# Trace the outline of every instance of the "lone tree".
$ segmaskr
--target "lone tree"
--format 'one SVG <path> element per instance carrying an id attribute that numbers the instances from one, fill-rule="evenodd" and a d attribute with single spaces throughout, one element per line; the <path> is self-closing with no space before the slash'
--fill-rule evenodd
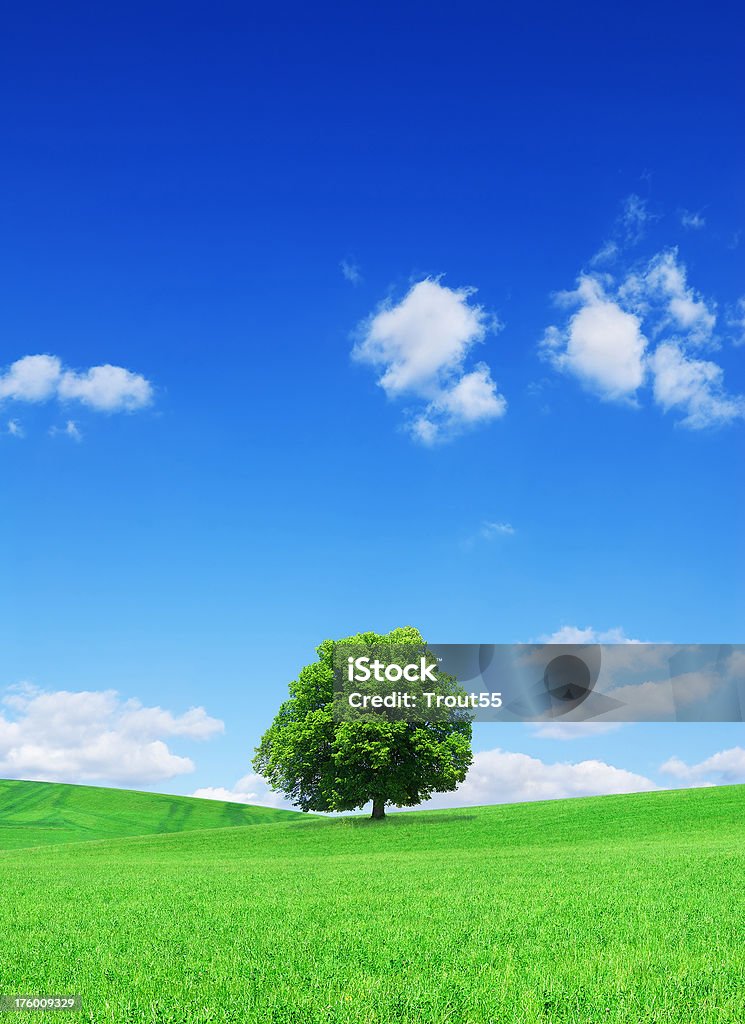
<path id="1" fill-rule="evenodd" d="M 267 779 L 273 789 L 282 791 L 304 811 L 351 811 L 372 801 L 372 819 L 384 819 L 386 805 L 413 806 L 430 797 L 433 792 L 453 791 L 464 779 L 471 762 L 471 720 L 467 714 L 432 715 L 429 720 L 408 721 L 387 713 L 363 714 L 352 720 L 341 719 L 334 706 L 335 658 L 352 647 L 427 650 L 422 637 L 414 627 L 403 627 L 383 636 L 367 632 L 336 642 L 327 639 L 317 648 L 318 660 L 302 669 L 289 688 L 291 694 L 264 735 L 253 759 L 254 770 Z M 453 677 L 440 676 L 437 683 L 426 687 L 437 692 L 462 693 Z M 410 688 L 406 682 L 400 689 Z"/>

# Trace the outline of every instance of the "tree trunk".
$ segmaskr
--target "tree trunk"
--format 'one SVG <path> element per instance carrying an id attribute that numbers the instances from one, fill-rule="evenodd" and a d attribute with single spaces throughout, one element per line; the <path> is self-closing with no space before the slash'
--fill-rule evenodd
<path id="1" fill-rule="evenodd" d="M 380 797 L 374 797 L 373 801 L 372 818 L 377 820 L 385 818 L 385 800 Z"/>

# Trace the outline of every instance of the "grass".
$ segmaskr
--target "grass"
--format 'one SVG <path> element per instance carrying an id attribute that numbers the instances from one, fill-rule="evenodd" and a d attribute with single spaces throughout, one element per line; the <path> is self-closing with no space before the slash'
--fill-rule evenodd
<path id="1" fill-rule="evenodd" d="M 0 850 L 15 847 L 25 847 L 95 839 L 117 838 L 138 835 L 219 828 L 277 821 L 296 818 L 296 812 L 175 796 L 93 787 L 21 781 L 0 780 Z"/>
<path id="2" fill-rule="evenodd" d="M 739 1024 L 743 1020 L 745 900 L 741 883 L 745 867 L 745 787 L 718 788 L 389 816 L 386 821 L 292 817 L 267 823 L 14 850 L 0 853 L 0 992 L 79 992 L 84 998 L 83 1020 L 100 1023 L 261 1022 L 265 1024 L 504 1024 L 508 1022 Z M 53 1015 L 36 1013 L 26 1019 L 40 1021 Z"/>

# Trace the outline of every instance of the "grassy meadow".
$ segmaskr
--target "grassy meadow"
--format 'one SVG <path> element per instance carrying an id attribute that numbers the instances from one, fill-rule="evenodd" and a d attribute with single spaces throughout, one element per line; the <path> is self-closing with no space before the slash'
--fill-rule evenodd
<path id="1" fill-rule="evenodd" d="M 739 1024 L 745 1017 L 745 786 L 392 815 L 381 823 L 353 817 L 333 820 L 197 801 L 74 787 L 77 794 L 49 796 L 56 840 L 44 832 L 43 799 L 12 788 L 44 784 L 6 783 L 0 793 L 0 957 L 0 993 L 80 993 L 84 1002 L 83 1020 L 100 1023 L 261 1022 L 265 1024 L 414 1024 L 504 1024 L 508 1022 Z M 65 1020 L 64 1013 L 9 1014 L 8 1020 Z M 174 831 L 167 801 L 175 801 L 186 830 Z M 142 825 L 157 822 L 159 834 L 136 834 L 138 814 Z M 222 815 L 241 812 L 246 821 L 222 821 Z M 112 838 L 120 807 L 123 835 Z M 103 838 L 92 838 L 97 817 Z M 197 805 L 188 815 L 179 801 Z"/>
<path id="2" fill-rule="evenodd" d="M 252 806 L 133 791 L 61 784 L 0 780 L 0 850 L 16 847 L 28 847 L 77 841 L 239 826 L 297 818 L 296 813 Z"/>

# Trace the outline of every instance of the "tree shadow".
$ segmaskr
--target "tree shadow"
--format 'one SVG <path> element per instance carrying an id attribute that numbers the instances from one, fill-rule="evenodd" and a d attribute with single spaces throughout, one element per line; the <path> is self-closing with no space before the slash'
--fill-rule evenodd
<path id="1" fill-rule="evenodd" d="M 478 815 L 447 812 L 404 812 L 395 811 L 387 813 L 384 819 L 374 820 L 367 814 L 346 817 L 340 820 L 346 827 L 360 828 L 382 826 L 390 826 L 397 827 L 407 824 L 417 825 L 432 824 L 446 824 L 451 826 L 457 822 L 466 822 L 474 820 Z"/>

